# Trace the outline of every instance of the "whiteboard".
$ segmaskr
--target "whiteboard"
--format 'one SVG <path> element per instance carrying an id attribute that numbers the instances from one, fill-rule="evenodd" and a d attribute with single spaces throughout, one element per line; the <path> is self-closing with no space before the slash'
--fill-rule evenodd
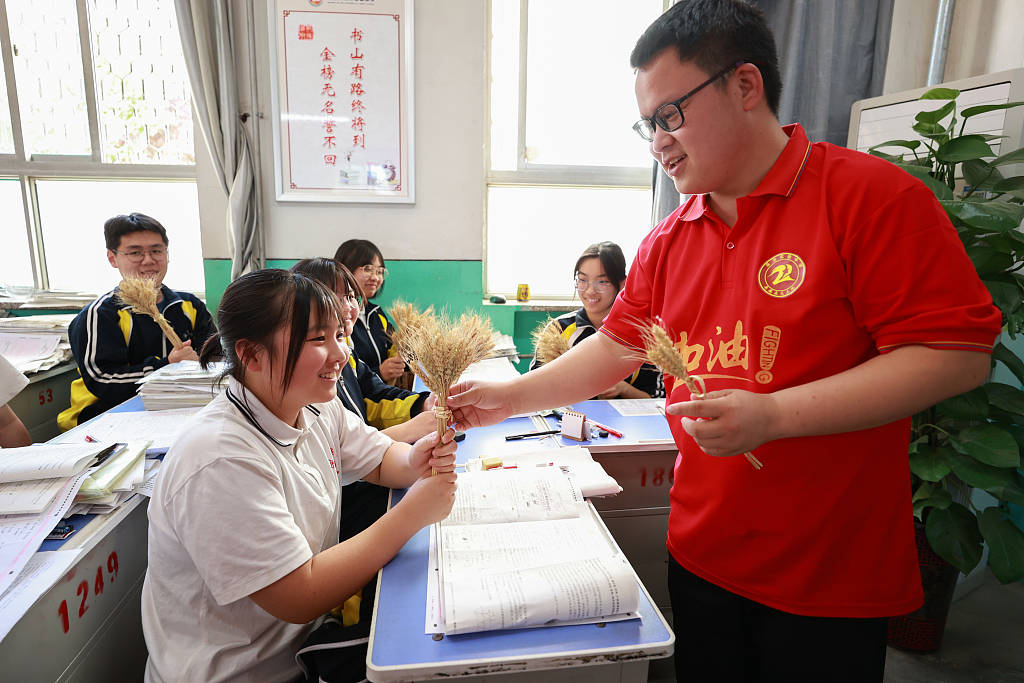
<path id="1" fill-rule="evenodd" d="M 414 202 L 412 123 L 412 0 L 275 0 L 270 3 L 271 18 L 272 105 L 277 198 L 283 201 Z"/>
<path id="2" fill-rule="evenodd" d="M 933 88 L 940 87 L 958 89 L 961 93 L 957 100 L 957 112 L 971 106 L 1024 100 L 1024 69 L 1014 69 L 856 101 L 852 106 L 847 147 L 865 152 L 873 146 L 886 141 L 924 139 L 912 130 L 917 112 L 938 108 L 946 102 L 938 100 L 919 100 L 920 95 Z M 992 111 L 969 118 L 964 133 L 987 133 L 1007 136 L 1003 139 L 993 141 L 989 144 L 998 156 L 1000 149 L 1013 150 L 1021 147 L 1024 134 L 1024 106 L 1016 109 Z M 894 153 L 901 151 L 894 148 L 880 151 Z"/>

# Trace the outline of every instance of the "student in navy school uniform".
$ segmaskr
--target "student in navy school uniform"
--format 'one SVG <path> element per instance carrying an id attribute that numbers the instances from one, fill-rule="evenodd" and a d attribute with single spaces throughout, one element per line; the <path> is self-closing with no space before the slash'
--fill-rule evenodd
<path id="1" fill-rule="evenodd" d="M 71 385 L 71 406 L 58 416 L 58 424 L 64 431 L 119 404 L 135 395 L 138 388 L 137 380 L 170 363 L 198 359 L 196 351 L 216 330 L 210 313 L 199 298 L 187 292 L 173 290 L 163 284 L 169 264 L 168 236 L 164 226 L 157 220 L 140 213 L 112 217 L 103 224 L 108 263 L 119 271 L 122 278 L 139 277 L 153 280 L 159 289 L 157 307 L 184 343 L 182 349 L 174 349 L 154 320 L 147 315 L 134 313 L 116 298 L 118 290 L 113 289 L 87 305 L 69 325 L 69 340 L 80 375 Z"/>
<path id="2" fill-rule="evenodd" d="M 295 653 L 323 615 L 352 597 L 420 529 L 449 515 L 456 489 L 454 432 L 426 436 L 413 445 L 395 442 L 336 402 L 338 376 L 348 357 L 337 299 L 328 288 L 300 274 L 270 269 L 242 275 L 226 288 L 218 312 L 222 332 L 205 343 L 200 357 L 204 365 L 221 356 L 227 364 L 227 389 L 190 419 L 167 455 L 149 506 L 148 563 L 141 599 L 142 624 L 149 653 L 145 681 L 295 680 L 300 674 Z M 344 543 L 337 540 L 343 484 L 361 478 L 394 487 L 410 487 L 403 499 L 365 531 Z"/>
<path id="3" fill-rule="evenodd" d="M 352 273 L 359 285 L 362 293 L 363 305 L 352 334 L 355 355 L 386 382 L 392 384 L 404 373 L 405 363 L 390 340 L 393 325 L 381 306 L 369 301 L 382 291 L 388 272 L 381 252 L 372 242 L 362 239 L 352 239 L 344 242 L 337 248 L 334 258 Z"/>
<path id="4" fill-rule="evenodd" d="M 549 324 L 559 326 L 562 336 L 571 348 L 597 332 L 608 315 L 618 293 L 626 279 L 625 259 L 621 248 L 613 242 L 605 241 L 589 245 L 578 258 L 573 270 L 575 288 L 583 304 L 577 311 L 563 314 Z M 644 363 L 627 377 L 598 395 L 597 399 L 632 398 L 664 397 L 664 387 L 661 372 L 651 364 Z M 535 356 L 528 370 L 534 370 L 543 365 Z"/>

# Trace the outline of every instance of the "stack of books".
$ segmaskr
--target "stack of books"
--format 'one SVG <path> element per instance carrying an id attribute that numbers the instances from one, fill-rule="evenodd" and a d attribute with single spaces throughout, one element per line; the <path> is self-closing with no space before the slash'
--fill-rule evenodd
<path id="1" fill-rule="evenodd" d="M 211 401 L 227 384 L 217 381 L 224 367 L 222 363 L 216 363 L 204 370 L 197 361 L 183 361 L 167 365 L 138 381 L 141 386 L 139 394 L 147 411 L 155 411 L 180 408 L 202 407 Z"/>

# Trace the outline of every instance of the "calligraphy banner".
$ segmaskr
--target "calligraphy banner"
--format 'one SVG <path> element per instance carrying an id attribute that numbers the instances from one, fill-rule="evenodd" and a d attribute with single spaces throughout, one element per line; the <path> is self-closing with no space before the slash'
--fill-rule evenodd
<path id="1" fill-rule="evenodd" d="M 273 0 L 271 6 L 271 60 L 276 73 L 272 81 L 273 125 L 277 200 L 414 203 L 412 98 L 413 28 L 412 0 Z"/>

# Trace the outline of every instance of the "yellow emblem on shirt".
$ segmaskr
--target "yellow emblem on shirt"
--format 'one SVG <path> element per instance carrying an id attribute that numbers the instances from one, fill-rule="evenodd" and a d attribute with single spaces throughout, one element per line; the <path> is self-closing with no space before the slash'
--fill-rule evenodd
<path id="1" fill-rule="evenodd" d="M 763 291 L 770 296 L 780 298 L 790 296 L 803 284 L 806 273 L 806 266 L 803 260 L 796 254 L 788 252 L 782 252 L 768 259 L 760 268 L 758 274 L 758 284 Z"/>

